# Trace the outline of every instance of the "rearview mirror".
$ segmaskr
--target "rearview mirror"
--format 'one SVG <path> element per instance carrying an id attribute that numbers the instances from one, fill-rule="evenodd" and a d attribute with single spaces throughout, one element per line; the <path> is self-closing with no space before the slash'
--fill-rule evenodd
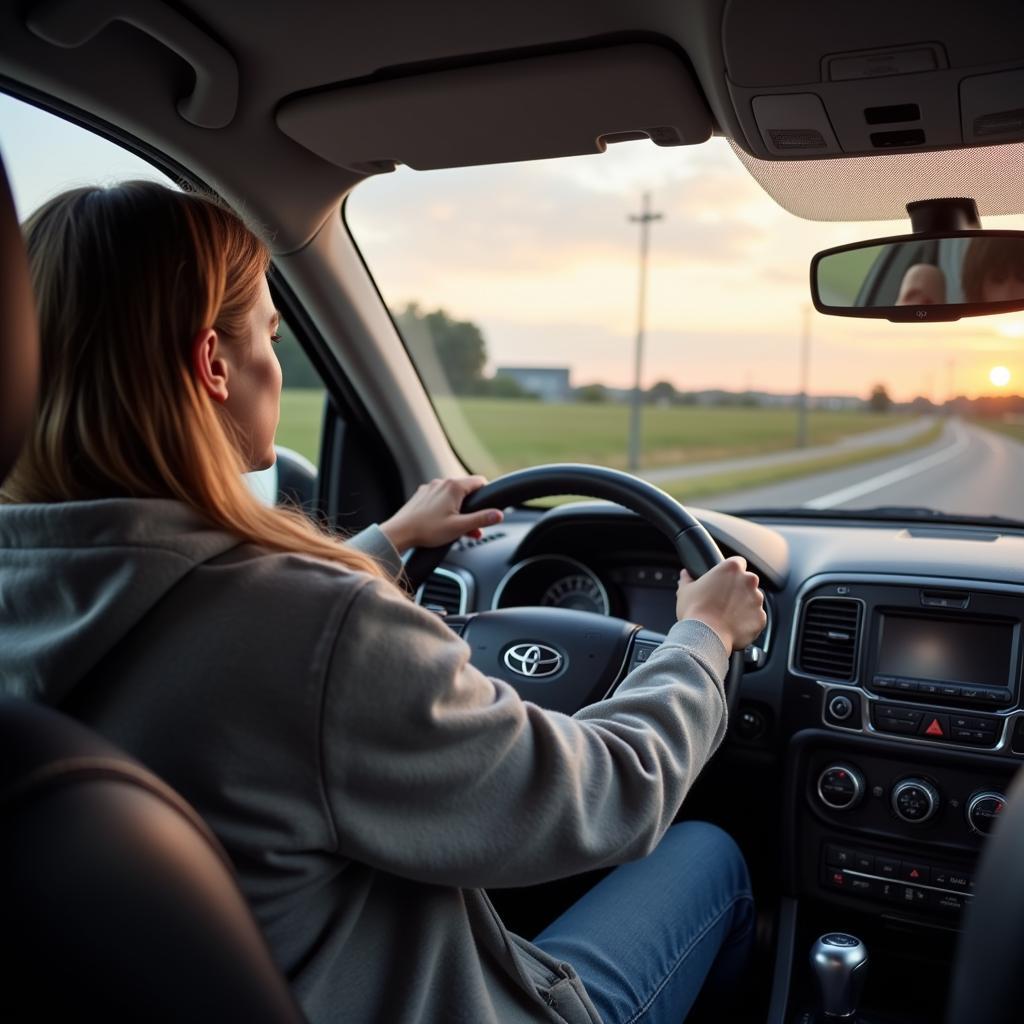
<path id="1" fill-rule="evenodd" d="M 811 289 L 815 309 L 826 314 L 870 318 L 884 318 L 891 321 L 945 322 L 965 317 L 1024 310 L 1024 231 L 961 230 L 938 233 L 921 233 L 872 240 L 833 248 L 817 254 L 811 262 Z"/>

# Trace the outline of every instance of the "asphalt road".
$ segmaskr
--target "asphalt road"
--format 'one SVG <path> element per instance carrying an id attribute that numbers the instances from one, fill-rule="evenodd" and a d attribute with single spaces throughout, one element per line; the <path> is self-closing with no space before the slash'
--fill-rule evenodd
<path id="1" fill-rule="evenodd" d="M 708 507 L 730 511 L 771 507 L 801 507 L 815 509 L 853 509 L 889 505 L 926 507 L 950 514 L 1002 516 L 1024 520 L 1024 444 L 958 420 L 951 420 L 935 443 L 894 456 L 765 487 L 700 500 Z"/>

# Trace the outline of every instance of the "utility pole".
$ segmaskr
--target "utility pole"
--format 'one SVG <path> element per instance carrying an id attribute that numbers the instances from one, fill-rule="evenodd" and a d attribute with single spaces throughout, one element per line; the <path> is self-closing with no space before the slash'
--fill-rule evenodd
<path id="1" fill-rule="evenodd" d="M 631 400 L 628 467 L 631 472 L 636 472 L 639 467 L 641 443 L 641 407 L 642 403 L 641 380 L 646 298 L 646 276 L 649 241 L 649 223 L 663 218 L 662 213 L 651 213 L 650 208 L 650 194 L 646 191 L 643 195 L 643 207 L 641 215 L 630 215 L 629 220 L 640 224 L 640 259 L 638 305 L 638 320 L 635 352 L 634 383 Z"/>
<path id="2" fill-rule="evenodd" d="M 811 308 L 808 304 L 802 307 L 803 318 L 800 355 L 797 439 L 797 447 L 802 448 L 807 446 L 808 440 L 807 413 L 808 409 L 808 387 L 811 337 L 810 328 L 810 320 Z"/>

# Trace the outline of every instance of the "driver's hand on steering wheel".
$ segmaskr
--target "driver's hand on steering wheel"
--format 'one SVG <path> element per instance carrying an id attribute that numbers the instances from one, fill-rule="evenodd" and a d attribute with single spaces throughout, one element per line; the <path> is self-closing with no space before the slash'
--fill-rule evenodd
<path id="1" fill-rule="evenodd" d="M 502 522 L 503 514 L 500 509 L 486 509 L 470 514 L 461 514 L 460 509 L 465 498 L 488 482 L 481 475 L 434 480 L 420 486 L 408 502 L 379 527 L 400 554 L 413 547 L 435 547 L 449 543 L 465 535 L 479 538 L 482 527 Z"/>
<path id="2" fill-rule="evenodd" d="M 703 622 L 716 632 L 728 652 L 742 650 L 751 643 L 765 627 L 767 620 L 763 605 L 763 594 L 758 588 L 759 580 L 756 574 L 747 571 L 746 559 L 734 555 L 720 563 L 695 581 L 685 569 L 681 572 L 677 593 L 676 612 L 678 620 L 695 619 Z"/>

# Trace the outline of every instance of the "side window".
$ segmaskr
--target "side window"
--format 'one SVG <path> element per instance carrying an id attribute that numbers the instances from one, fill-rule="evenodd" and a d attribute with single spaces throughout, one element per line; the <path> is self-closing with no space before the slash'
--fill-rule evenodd
<path id="1" fill-rule="evenodd" d="M 255 490 L 267 501 L 285 501 L 311 508 L 315 502 L 326 391 L 319 375 L 297 340 L 283 314 L 278 332 L 280 339 L 275 350 L 282 368 L 282 389 L 279 426 L 275 437 L 278 461 L 272 469 L 248 475 Z"/>
<path id="2" fill-rule="evenodd" d="M 114 143 L 48 112 L 0 92 L 0 147 L 10 182 L 19 220 L 23 220 L 47 199 L 64 190 L 88 184 L 106 184 L 129 179 L 149 179 L 177 188 L 177 183 L 150 164 Z"/>
<path id="3" fill-rule="evenodd" d="M 177 188 L 177 183 L 150 164 L 115 143 L 30 104 L 0 93 L 0 146 L 20 220 L 24 220 L 39 205 L 63 190 L 87 184 L 107 184 L 130 179 L 149 179 Z M 280 423 L 276 440 L 279 447 L 279 465 L 268 471 L 248 475 L 251 487 L 269 502 L 285 497 L 300 504 L 312 503 L 315 493 L 325 395 L 322 382 L 286 322 L 282 321 L 277 352 L 284 373 Z"/>
<path id="4" fill-rule="evenodd" d="M 276 439 L 277 446 L 298 454 L 315 466 L 319 464 L 320 447 L 324 404 L 326 392 L 319 375 L 302 348 L 286 320 L 282 317 L 279 333 L 281 340 L 277 343 L 276 352 L 282 368 L 283 384 L 281 403 L 281 416 Z"/>

